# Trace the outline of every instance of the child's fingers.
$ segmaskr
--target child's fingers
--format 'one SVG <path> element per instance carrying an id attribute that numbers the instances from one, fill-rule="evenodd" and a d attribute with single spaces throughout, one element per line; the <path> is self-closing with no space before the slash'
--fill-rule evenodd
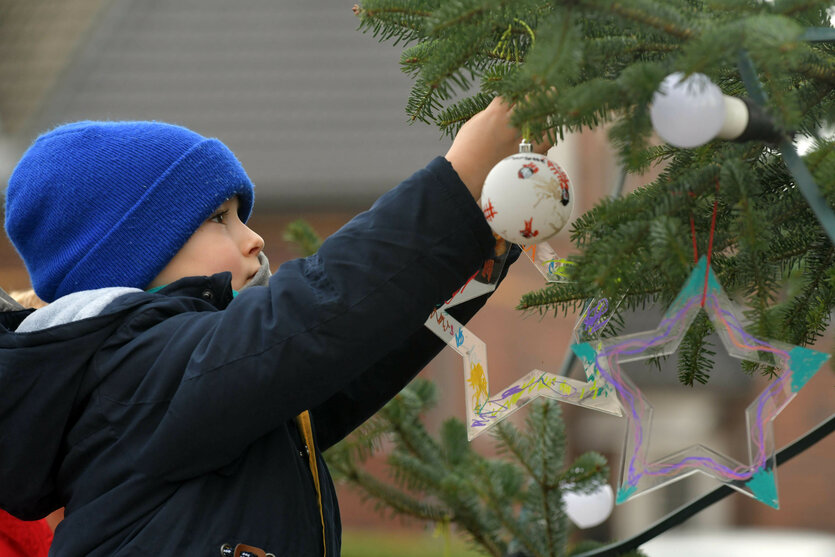
<path id="1" fill-rule="evenodd" d="M 532 151 L 539 154 L 545 154 L 553 145 L 548 139 L 546 135 L 540 138 L 526 137 L 527 141 L 532 143 Z M 501 97 L 495 97 L 490 104 L 497 103 L 505 110 L 507 111 L 508 123 L 510 122 L 516 103 L 508 103 Z M 517 130 L 517 134 L 522 138 L 522 132 Z"/>
<path id="2" fill-rule="evenodd" d="M 485 178 L 492 167 L 506 157 L 518 152 L 523 133 L 512 125 L 513 104 L 500 97 L 495 97 L 484 110 L 476 114 L 462 126 L 445 156 L 476 199 L 480 198 L 481 188 Z M 543 155 L 550 147 L 549 142 L 538 139 L 534 144 L 534 150 Z"/>
<path id="3" fill-rule="evenodd" d="M 497 140 L 504 144 L 518 145 L 518 143 L 521 139 L 521 132 L 512 126 L 511 121 L 513 110 L 513 105 L 501 97 L 497 95 L 480 115 L 494 120 L 493 127 L 498 134 Z"/>

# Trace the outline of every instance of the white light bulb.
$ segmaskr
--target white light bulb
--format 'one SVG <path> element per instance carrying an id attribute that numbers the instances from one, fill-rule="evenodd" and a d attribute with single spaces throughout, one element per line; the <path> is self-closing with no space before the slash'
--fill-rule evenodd
<path id="1" fill-rule="evenodd" d="M 663 80 L 653 98 L 650 108 L 650 115 L 653 126 L 659 136 L 671 145 L 684 148 L 696 147 L 706 143 L 718 135 L 723 126 L 725 119 L 726 106 L 724 96 L 719 88 L 705 74 L 695 73 L 684 79 L 684 74 L 677 72 L 668 76 Z"/>
<path id="2" fill-rule="evenodd" d="M 578 528 L 585 529 L 602 524 L 610 515 L 614 506 L 614 495 L 611 486 L 604 484 L 591 493 L 573 493 L 567 491 L 563 493 L 563 499 L 566 515 Z"/>

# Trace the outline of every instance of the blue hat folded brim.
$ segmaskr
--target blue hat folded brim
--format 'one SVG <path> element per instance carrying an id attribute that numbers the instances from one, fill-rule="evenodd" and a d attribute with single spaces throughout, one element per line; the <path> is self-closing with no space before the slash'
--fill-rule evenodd
<path id="1" fill-rule="evenodd" d="M 118 222 L 89 251 L 66 275 L 58 286 L 52 299 L 80 290 L 117 286 L 144 288 L 157 276 L 197 229 L 227 199 L 238 195 L 240 219 L 245 223 L 251 214 L 254 195 L 252 183 L 234 154 L 222 143 L 215 139 L 207 139 L 196 144 L 171 165 Z"/>

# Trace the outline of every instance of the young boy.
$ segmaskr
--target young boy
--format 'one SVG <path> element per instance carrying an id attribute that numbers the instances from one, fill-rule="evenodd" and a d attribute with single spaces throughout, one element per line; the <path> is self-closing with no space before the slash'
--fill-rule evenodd
<path id="1" fill-rule="evenodd" d="M 37 295 L 51 304 L 38 311 L 15 309 L 0 314 L 0 507 L 23 519 L 37 519 L 64 505 L 67 515 L 55 533 L 52 554 L 66 556 L 339 555 L 340 521 L 333 485 L 321 455 L 393 397 L 445 345 L 422 325 L 432 309 L 461 287 L 491 253 L 495 240 L 475 200 L 491 166 L 517 150 L 519 133 L 509 126 L 509 108 L 497 100 L 463 126 L 445 157 L 438 157 L 324 242 L 317 255 L 283 264 L 271 278 L 261 251 L 265 242 L 245 225 L 253 204 L 253 187 L 237 159 L 223 144 L 176 126 L 151 122 L 83 122 L 62 126 L 38 138 L 8 180 L 5 229 L 27 266 Z M 483 298 L 458 307 L 457 318 L 466 321 L 484 302 Z"/>

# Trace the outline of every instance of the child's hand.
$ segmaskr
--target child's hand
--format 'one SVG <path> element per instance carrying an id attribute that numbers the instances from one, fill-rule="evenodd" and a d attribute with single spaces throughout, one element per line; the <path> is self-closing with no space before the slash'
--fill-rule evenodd
<path id="1" fill-rule="evenodd" d="M 498 96 L 482 111 L 475 115 L 461 127 L 445 157 L 451 164 L 477 201 L 480 197 L 485 178 L 494 165 L 506 157 L 518 152 L 521 139 L 521 132 L 510 125 L 510 118 L 513 108 Z M 533 151 L 544 154 L 551 145 L 542 143 L 534 145 Z"/>

